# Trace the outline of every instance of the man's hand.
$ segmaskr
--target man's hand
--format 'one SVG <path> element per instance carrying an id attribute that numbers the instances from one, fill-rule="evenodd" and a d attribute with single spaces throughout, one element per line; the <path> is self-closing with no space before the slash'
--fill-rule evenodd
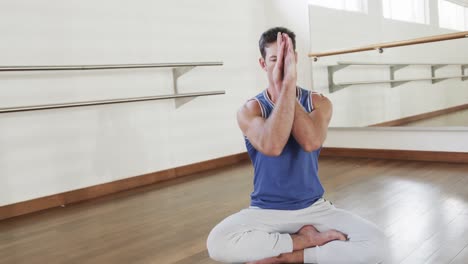
<path id="1" fill-rule="evenodd" d="M 291 38 L 287 34 L 283 33 L 278 33 L 277 38 L 277 58 L 274 70 L 273 71 L 273 78 L 274 84 L 277 90 L 281 90 L 285 88 L 295 89 L 296 85 L 297 78 L 296 59 L 294 48 Z"/>
<path id="2" fill-rule="evenodd" d="M 283 85 L 285 88 L 296 89 L 297 75 L 296 62 L 296 58 L 293 44 L 291 39 L 287 34 L 283 34 L 283 38 L 284 37 L 286 42 L 284 60 L 284 72 Z"/>
<path id="3" fill-rule="evenodd" d="M 272 75 L 273 86 L 271 90 L 275 98 L 275 106 L 272 112 L 268 118 L 262 117 L 260 105 L 255 101 L 248 102 L 238 113 L 238 123 L 243 133 L 257 150 L 268 156 L 277 156 L 281 154 L 290 137 L 294 120 L 294 116 L 296 100 L 296 58 L 292 41 L 287 34 L 278 33 L 277 40 L 276 62 L 273 68 Z"/>
<path id="4" fill-rule="evenodd" d="M 281 89 L 283 80 L 284 72 L 283 66 L 284 64 L 284 60 L 283 55 L 284 57 L 284 51 L 286 43 L 281 32 L 278 32 L 277 37 L 277 57 L 275 66 L 273 70 L 273 81 L 276 89 L 279 90 Z"/>

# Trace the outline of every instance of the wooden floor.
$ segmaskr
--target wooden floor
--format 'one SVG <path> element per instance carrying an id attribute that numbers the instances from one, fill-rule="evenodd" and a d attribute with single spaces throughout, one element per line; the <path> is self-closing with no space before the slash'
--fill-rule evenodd
<path id="1" fill-rule="evenodd" d="M 0 221 L 0 263 L 178 263 L 197 264 L 216 263 L 208 258 L 205 246 L 205 240 L 211 228 L 225 217 L 248 205 L 252 179 L 252 170 L 249 163 L 245 163 L 185 179 L 178 180 L 114 195 L 92 201 L 7 220 Z M 468 263 L 468 164 L 431 163 L 364 159 L 324 158 L 320 162 L 320 175 L 326 190 L 326 198 L 332 200 L 336 206 L 352 211 L 374 222 L 386 231 L 392 242 L 393 263 L 415 264 L 420 263 L 448 263 L 457 264 Z"/>

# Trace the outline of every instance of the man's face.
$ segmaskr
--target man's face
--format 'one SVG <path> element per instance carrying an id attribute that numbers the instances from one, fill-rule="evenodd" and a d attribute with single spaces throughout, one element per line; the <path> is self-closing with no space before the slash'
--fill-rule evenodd
<path id="1" fill-rule="evenodd" d="M 261 57 L 259 60 L 261 66 L 264 71 L 266 71 L 269 82 L 273 82 L 273 70 L 276 64 L 277 58 L 277 45 L 275 41 L 274 43 L 270 43 L 266 46 L 265 51 L 265 58 Z"/>
<path id="2" fill-rule="evenodd" d="M 274 42 L 273 43 L 269 43 L 265 48 L 265 58 L 261 57 L 259 60 L 260 65 L 262 68 L 267 74 L 268 79 L 270 83 L 273 83 L 273 70 L 276 64 L 277 60 L 277 55 L 278 49 L 277 44 L 278 43 Z M 297 54 L 295 51 L 296 62 L 297 64 Z"/>

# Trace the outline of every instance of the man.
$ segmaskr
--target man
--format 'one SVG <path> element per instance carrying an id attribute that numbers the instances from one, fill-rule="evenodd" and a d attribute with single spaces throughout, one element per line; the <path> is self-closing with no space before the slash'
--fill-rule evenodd
<path id="1" fill-rule="evenodd" d="M 239 111 L 237 117 L 239 126 L 245 137 L 246 147 L 254 167 L 254 190 L 251 196 L 251 206 L 225 219 L 212 230 L 206 242 L 210 256 L 217 261 L 228 262 L 244 262 L 260 264 L 281 263 L 378 263 L 383 260 L 385 236 L 375 225 L 349 212 L 336 208 L 328 201 L 322 198 L 324 191 L 318 176 L 318 158 L 321 147 L 326 137 L 328 125 L 332 114 L 332 104 L 327 98 L 296 86 L 296 73 L 297 54 L 295 50 L 295 34 L 286 28 L 272 28 L 262 34 L 259 44 L 262 57 L 258 61 L 268 77 L 268 88 L 245 104 Z"/>

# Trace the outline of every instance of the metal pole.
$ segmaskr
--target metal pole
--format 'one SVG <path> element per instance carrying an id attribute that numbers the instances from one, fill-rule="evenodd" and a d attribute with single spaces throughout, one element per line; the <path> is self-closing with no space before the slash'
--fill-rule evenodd
<path id="1" fill-rule="evenodd" d="M 67 108 L 80 107 L 102 105 L 113 104 L 126 103 L 148 101 L 183 98 L 190 97 L 204 96 L 217 95 L 225 94 L 225 91 L 214 91 L 210 92 L 190 93 L 171 95 L 148 96 L 144 97 L 125 98 L 115 99 L 101 100 L 91 101 L 75 102 L 56 104 L 35 105 L 29 106 L 12 107 L 4 108 L 0 108 L 0 113 L 9 113 L 30 111 L 34 111 L 56 109 Z"/>

